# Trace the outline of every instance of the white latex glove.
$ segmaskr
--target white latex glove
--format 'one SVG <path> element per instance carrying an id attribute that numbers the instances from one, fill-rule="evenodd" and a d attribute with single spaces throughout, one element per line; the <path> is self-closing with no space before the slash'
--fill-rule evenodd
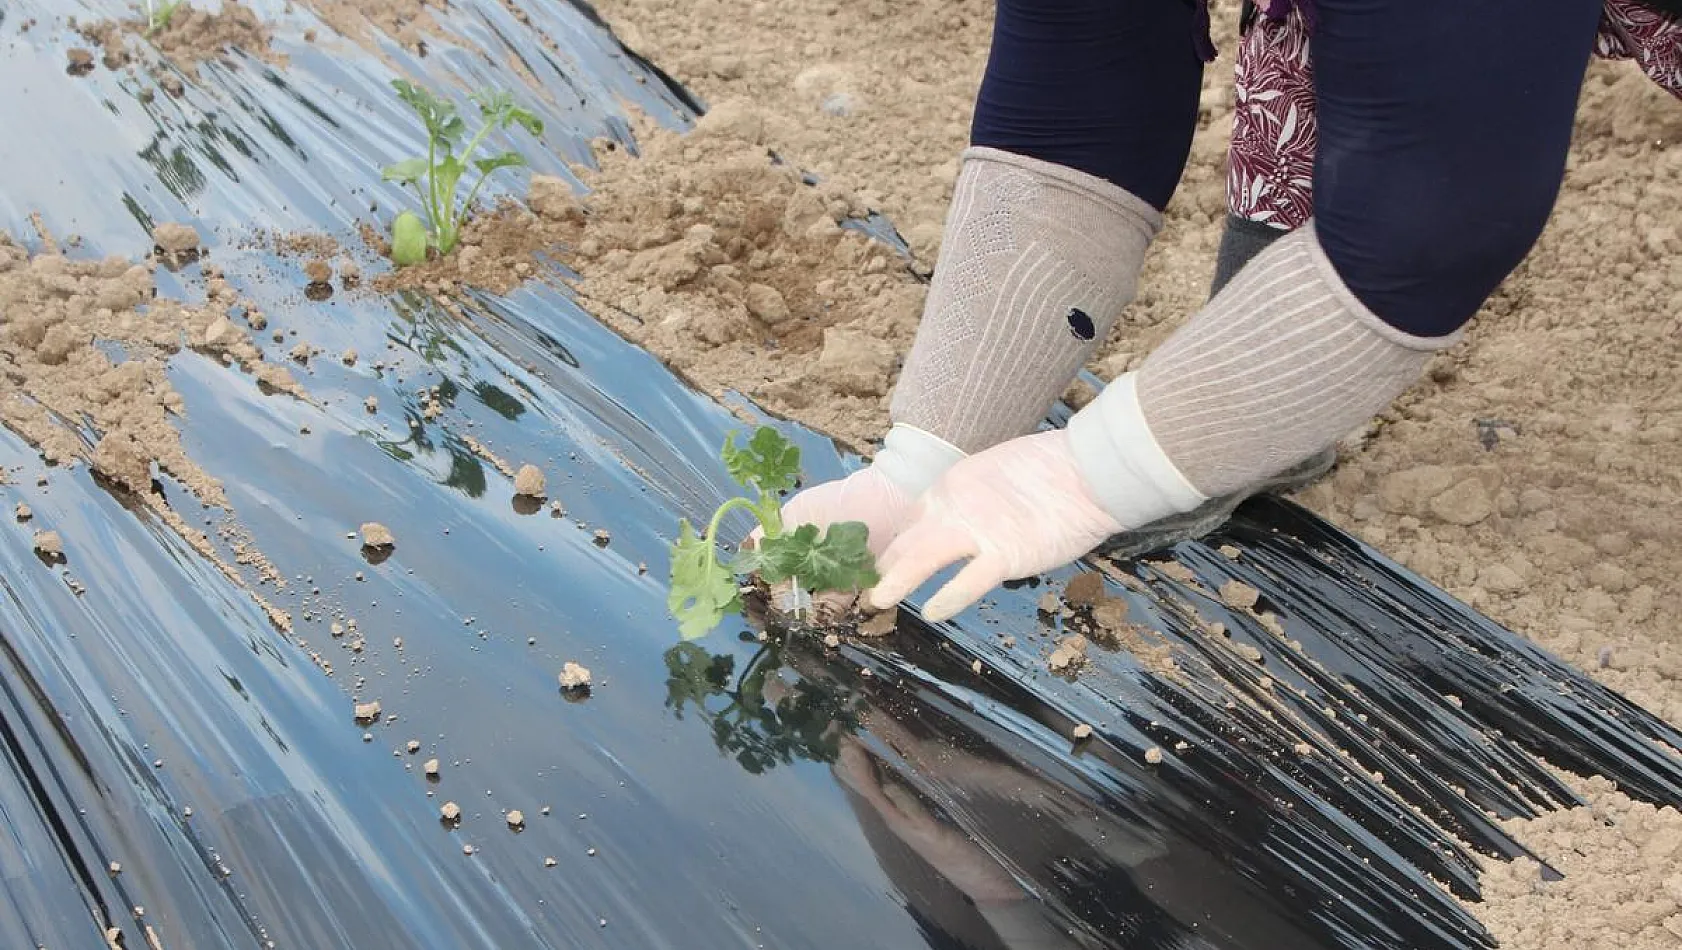
<path id="1" fill-rule="evenodd" d="M 972 558 L 969 564 L 924 604 L 923 617 L 933 623 L 948 619 L 1006 580 L 1034 575 L 1078 559 L 1122 527 L 1094 500 L 1074 462 L 1065 429 L 1016 438 L 955 464 L 917 503 L 914 523 L 908 524 L 877 562 L 881 580 L 869 596 L 873 607 L 885 609 L 899 602 L 940 570 L 962 558 Z"/>
<path id="2" fill-rule="evenodd" d="M 1083 557 L 1110 536 L 1195 507 L 1207 499 L 1188 483 L 1159 447 L 1137 406 L 1133 376 L 1119 377 L 1097 400 L 1072 418 L 1068 427 L 1013 439 L 956 463 L 916 503 L 913 523 L 904 526 L 878 562 L 881 580 L 868 597 L 873 608 L 887 610 L 948 565 L 969 557 L 970 562 L 923 605 L 923 617 L 932 623 L 950 619 L 1003 581 L 1036 575 Z"/>
<path id="3" fill-rule="evenodd" d="M 872 464 L 841 479 L 825 482 L 799 492 L 783 505 L 782 514 L 785 528 L 790 530 L 799 525 L 810 524 L 825 531 L 832 523 L 854 521 L 863 522 L 868 529 L 868 545 L 873 555 L 880 557 L 908 519 L 916 497 Z M 752 537 L 757 542 L 761 532 L 756 530 Z"/>
<path id="4" fill-rule="evenodd" d="M 915 499 L 965 454 L 939 438 L 909 426 L 895 424 L 870 465 L 843 478 L 818 484 L 795 494 L 781 509 L 785 530 L 809 523 L 825 531 L 831 523 L 857 521 L 867 525 L 869 549 L 879 558 L 909 520 Z M 763 532 L 756 527 L 747 540 L 756 544 Z"/>

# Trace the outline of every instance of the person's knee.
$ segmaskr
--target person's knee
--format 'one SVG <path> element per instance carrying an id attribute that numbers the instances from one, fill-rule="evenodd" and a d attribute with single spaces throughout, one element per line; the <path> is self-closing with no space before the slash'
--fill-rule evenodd
<path id="1" fill-rule="evenodd" d="M 1557 197 L 1563 170 L 1529 157 L 1511 164 L 1499 163 L 1500 173 L 1481 175 L 1462 167 L 1427 176 L 1395 169 L 1374 171 L 1370 183 L 1352 188 L 1335 186 L 1316 196 L 1315 227 L 1321 246 L 1347 287 L 1372 313 L 1403 332 L 1426 337 L 1448 335 L 1471 319 L 1493 291 L 1526 257 L 1542 233 Z"/>

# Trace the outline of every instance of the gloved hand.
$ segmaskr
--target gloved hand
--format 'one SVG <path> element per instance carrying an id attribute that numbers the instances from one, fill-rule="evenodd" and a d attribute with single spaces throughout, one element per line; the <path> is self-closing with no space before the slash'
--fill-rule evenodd
<path id="1" fill-rule="evenodd" d="M 913 522 L 905 527 L 877 563 L 881 579 L 868 598 L 878 610 L 894 605 L 943 568 L 965 557 L 972 561 L 923 605 L 923 617 L 933 623 L 949 619 L 1005 580 L 1035 575 L 1083 557 L 1112 535 L 1197 506 L 1206 500 L 1180 473 L 1155 440 L 1137 403 L 1135 374 L 1123 374 L 1095 403 L 1075 415 L 1067 428 L 1012 439 L 957 463 L 916 503 Z"/>
<path id="2" fill-rule="evenodd" d="M 833 523 L 855 521 L 864 523 L 868 529 L 868 545 L 873 555 L 880 557 L 909 518 L 916 495 L 894 481 L 879 467 L 873 464 L 842 478 L 822 483 L 797 493 L 782 508 L 783 523 L 790 529 L 808 523 L 824 531 Z M 761 533 L 757 528 L 751 537 L 757 541 Z"/>
<path id="3" fill-rule="evenodd" d="M 915 500 L 951 466 L 964 458 L 964 453 L 935 436 L 903 424 L 894 425 L 870 465 L 843 478 L 819 484 L 797 493 L 781 508 L 785 529 L 808 523 L 823 529 L 836 522 L 859 521 L 868 526 L 868 544 L 873 555 L 880 557 L 908 521 Z M 755 544 L 763 533 L 756 527 L 748 539 Z"/>
<path id="4" fill-rule="evenodd" d="M 881 580 L 869 595 L 873 606 L 883 610 L 899 602 L 941 569 L 965 557 L 973 560 L 926 602 L 923 617 L 934 623 L 950 618 L 1005 580 L 1033 575 L 1080 558 L 1122 527 L 1094 500 L 1074 462 L 1066 430 L 1054 430 L 1013 439 L 955 464 L 916 504 L 915 517 L 877 561 Z"/>

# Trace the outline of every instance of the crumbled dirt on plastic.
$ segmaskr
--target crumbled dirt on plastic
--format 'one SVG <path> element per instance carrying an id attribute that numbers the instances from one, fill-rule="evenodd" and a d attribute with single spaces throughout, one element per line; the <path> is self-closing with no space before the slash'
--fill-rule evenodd
<path id="1" fill-rule="evenodd" d="M 10 316 L 0 333 L 0 421 L 38 447 L 49 462 L 64 464 L 76 459 L 90 464 L 95 472 L 144 500 L 153 499 L 151 464 L 179 481 L 209 506 L 227 507 L 220 483 L 187 456 L 172 420 L 187 409 L 164 375 L 164 361 L 180 350 L 183 340 L 205 355 L 238 366 L 279 389 L 302 395 L 286 370 L 265 365 L 259 351 L 235 322 L 243 302 L 221 279 L 209 279 L 207 303 L 195 307 L 155 297 L 151 265 L 113 256 L 100 261 L 74 260 L 48 251 L 36 255 L 0 234 L 0 309 Z M 119 345 L 125 357 L 116 362 L 96 345 L 100 342 Z M 80 433 L 62 420 L 87 419 L 92 433 Z"/>
<path id="2" fill-rule="evenodd" d="M 207 533 L 189 524 L 153 488 L 153 465 L 213 509 L 229 507 L 221 484 L 188 455 L 174 421 L 188 408 L 168 380 L 165 364 L 185 347 L 247 373 L 269 391 L 303 397 L 303 391 L 284 368 L 268 363 L 238 323 L 250 307 L 210 266 L 205 273 L 205 303 L 189 305 L 154 296 L 153 264 L 116 257 L 83 262 L 52 251 L 56 244 L 47 234 L 37 255 L 0 233 L 0 313 L 8 314 L 0 333 L 0 424 L 25 438 L 49 462 L 67 467 L 82 461 L 113 487 L 126 492 L 255 601 L 279 631 L 291 631 L 291 616 L 262 597 L 219 552 Z M 256 569 L 259 580 L 284 588 L 284 578 L 225 521 L 220 531 L 234 544 L 236 562 Z M 116 359 L 102 345 L 120 350 Z M 184 241 L 189 228 L 176 233 Z"/>
<path id="3" fill-rule="evenodd" d="M 886 398 L 921 305 L 924 287 L 892 250 L 839 225 L 867 208 L 835 186 L 804 184 L 796 168 L 767 158 L 773 120 L 753 104 L 726 101 L 702 118 L 693 132 L 680 136 L 640 119 L 636 127 L 642 158 L 598 142 L 599 171 L 579 170 L 591 189 L 582 202 L 562 180 L 536 176 L 526 207 L 506 206 L 471 222 L 456 253 L 376 278 L 378 289 L 415 288 L 446 299 L 464 284 L 504 294 L 536 273 L 535 252 L 557 253 L 582 275 L 575 288 L 580 301 L 594 315 L 713 395 L 743 391 L 774 412 L 799 417 L 856 448 L 867 447 L 886 427 Z"/>
<path id="4" fill-rule="evenodd" d="M 271 48 L 269 28 L 253 9 L 231 0 L 223 0 L 219 10 L 214 11 L 186 3 L 178 7 L 166 26 L 148 36 L 145 19 L 105 20 L 79 26 L 82 36 L 100 47 L 104 66 L 114 69 L 122 67 L 136 58 L 132 44 L 150 43 L 178 69 L 196 79 L 200 63 L 225 56 L 228 49 L 234 48 L 270 64 L 285 65 L 286 57 Z"/>
<path id="5" fill-rule="evenodd" d="M 1486 904 L 1472 906 L 1503 947 L 1542 948 L 1617 947 L 1621 950 L 1670 950 L 1682 944 L 1682 812 L 1631 801 L 1604 778 L 1579 779 L 1564 777 L 1588 803 L 1584 806 L 1551 813 L 1534 820 L 1504 822 L 1504 827 L 1565 876 L 1561 881 L 1544 881 L 1538 863 L 1525 858 L 1509 863 L 1485 861 L 1482 878 Z"/>
<path id="6" fill-rule="evenodd" d="M 310 9 L 335 32 L 355 41 L 371 52 L 378 53 L 376 31 L 384 34 L 408 50 L 418 49 L 428 40 L 439 35 L 439 28 L 433 13 L 447 8 L 443 0 L 304 0 L 303 5 Z"/>
<path id="7" fill-rule="evenodd" d="M 469 435 L 463 435 L 462 439 L 469 449 L 476 455 L 491 463 L 500 474 L 513 479 L 517 473 L 511 464 L 475 438 Z"/>

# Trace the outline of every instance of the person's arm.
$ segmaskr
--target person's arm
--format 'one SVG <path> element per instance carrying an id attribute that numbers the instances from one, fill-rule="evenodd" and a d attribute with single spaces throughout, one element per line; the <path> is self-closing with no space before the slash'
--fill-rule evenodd
<path id="1" fill-rule="evenodd" d="M 1315 220 L 1271 245 L 1132 373 L 1121 376 L 1062 430 L 1015 439 L 954 465 L 920 502 L 916 518 L 879 560 L 883 579 L 870 598 L 878 608 L 895 603 L 945 566 L 968 557 L 971 563 L 924 605 L 926 619 L 946 619 L 1004 580 L 1036 574 L 1083 556 L 1109 537 L 1237 492 L 1315 454 L 1378 412 L 1417 379 L 1432 353 L 1454 344 L 1461 327 L 1536 241 L 1557 193 L 1597 9 L 1590 0 L 1494 0 L 1473 10 L 1449 0 L 1382 9 L 1352 0 L 1317 0 L 1320 21 L 1314 38 L 1320 148 L 1315 165 Z M 1492 49 L 1475 38 L 1503 23 L 1522 23 L 1523 39 Z"/>
<path id="2" fill-rule="evenodd" d="M 970 146 L 962 156 L 938 259 L 915 341 L 895 387 L 890 409 L 892 427 L 869 468 L 801 493 L 785 508 L 785 521 L 823 525 L 840 520 L 864 520 L 877 554 L 886 549 L 921 492 L 964 457 L 1033 430 L 1105 338 L 1134 293 L 1145 253 L 1181 175 L 1195 126 L 1202 71 L 1191 4 L 1147 0 L 999 0 L 989 63 L 978 95 Z"/>

